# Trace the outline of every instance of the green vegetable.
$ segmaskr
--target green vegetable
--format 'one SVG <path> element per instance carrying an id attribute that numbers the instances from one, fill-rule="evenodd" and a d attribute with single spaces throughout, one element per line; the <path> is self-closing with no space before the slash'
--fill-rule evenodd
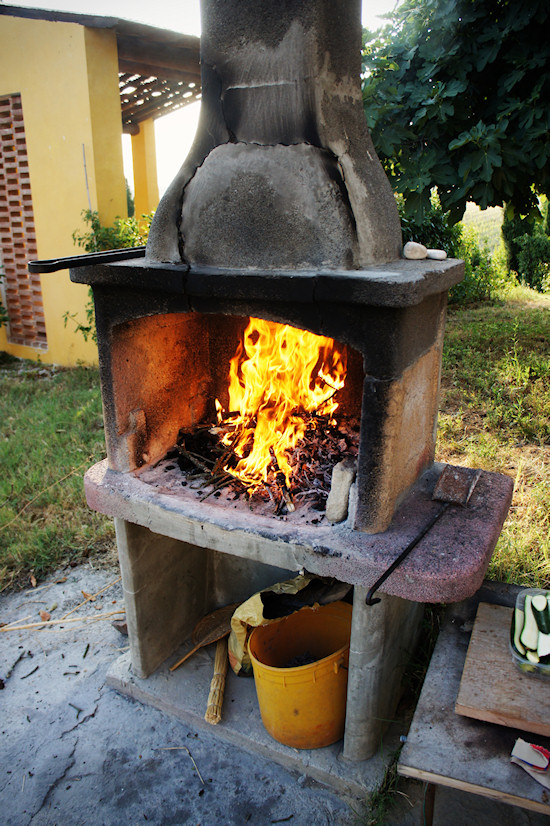
<path id="1" fill-rule="evenodd" d="M 550 655 L 550 634 L 539 632 L 538 638 L 537 649 L 537 653 L 540 659 Z"/>
<path id="2" fill-rule="evenodd" d="M 520 635 L 520 640 L 526 649 L 530 649 L 532 651 L 536 651 L 537 647 L 539 631 L 532 608 L 532 599 L 531 595 L 526 595 L 525 599 L 524 608 L 525 616 L 523 629 Z M 527 656 L 530 654 L 527 651 Z"/>
<path id="3" fill-rule="evenodd" d="M 534 651 L 528 650 L 526 653 L 526 657 L 529 662 L 534 663 L 539 663 L 539 658 L 538 654 Z"/>
<path id="4" fill-rule="evenodd" d="M 531 603 L 532 609 L 539 631 L 543 634 L 550 634 L 550 613 L 546 596 L 541 594 L 536 594 L 532 599 Z"/>
<path id="5" fill-rule="evenodd" d="M 524 623 L 524 611 L 520 608 L 516 606 L 514 616 L 514 635 L 513 644 L 516 650 L 520 655 L 525 656 L 526 650 L 520 640 L 520 635 L 523 629 Z"/>

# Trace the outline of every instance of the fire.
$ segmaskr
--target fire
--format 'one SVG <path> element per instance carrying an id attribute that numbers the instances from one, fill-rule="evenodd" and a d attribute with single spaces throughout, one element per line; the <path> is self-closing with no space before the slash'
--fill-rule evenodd
<path id="1" fill-rule="evenodd" d="M 333 397 L 344 385 L 346 370 L 346 354 L 337 349 L 332 339 L 277 323 L 251 318 L 230 365 L 229 386 L 229 418 L 224 416 L 224 424 L 230 423 L 235 426 L 222 440 L 239 459 L 236 467 L 226 468 L 253 490 L 266 480 L 270 469 L 283 473 L 288 487 L 291 480 L 291 469 L 286 455 L 305 434 L 307 428 L 315 425 L 313 414 L 331 417 L 339 406 Z M 221 421 L 221 406 L 218 402 L 218 415 Z"/>

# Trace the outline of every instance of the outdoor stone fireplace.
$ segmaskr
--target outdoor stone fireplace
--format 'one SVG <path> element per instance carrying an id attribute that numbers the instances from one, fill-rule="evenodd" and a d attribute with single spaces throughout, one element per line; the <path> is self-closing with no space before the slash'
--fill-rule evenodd
<path id="1" fill-rule="evenodd" d="M 85 266 L 75 259 L 70 279 L 93 286 L 108 456 L 85 475 L 86 496 L 91 507 L 115 517 L 126 604 L 133 673 L 146 679 L 186 641 L 198 619 L 217 607 L 240 600 L 303 569 L 354 586 L 353 615 L 344 757 L 357 762 L 373 755 L 398 698 L 401 675 L 416 638 L 424 602 L 460 601 L 480 587 L 511 500 L 511 479 L 483 471 L 467 508 L 451 507 L 410 556 L 383 585 L 380 604 L 365 606 L 365 593 L 432 516 L 437 506 L 431 496 L 443 466 L 434 463 L 440 367 L 448 289 L 463 278 L 463 262 L 401 259 L 402 239 L 395 201 L 366 129 L 360 89 L 360 3 L 322 1 L 257 4 L 254 0 L 204 0 L 201 46 L 203 109 L 195 144 L 156 212 L 145 256 Z M 229 366 L 249 318 L 263 319 L 332 338 L 347 357 L 346 383 L 339 395 L 340 413 L 360 422 L 347 515 L 337 524 L 305 506 L 269 514 L 242 498 L 205 496 L 154 473 L 178 440 L 179 432 L 216 426 L 216 400 L 226 407 Z"/>

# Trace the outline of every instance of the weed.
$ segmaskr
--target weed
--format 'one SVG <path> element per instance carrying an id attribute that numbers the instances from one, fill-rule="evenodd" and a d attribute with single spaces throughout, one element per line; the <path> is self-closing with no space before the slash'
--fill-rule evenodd
<path id="1" fill-rule="evenodd" d="M 98 212 L 86 208 L 81 214 L 84 223 L 90 228 L 86 231 L 76 230 L 72 233 L 74 243 L 90 253 L 114 249 L 136 247 L 146 243 L 151 223 L 154 213 L 142 214 L 139 220 L 133 216 L 126 218 L 116 217 L 112 226 L 106 227 L 101 224 Z M 97 343 L 97 338 L 95 320 L 95 307 L 91 287 L 88 291 L 88 299 L 84 309 L 85 315 L 85 323 L 80 320 L 78 314 L 67 311 L 63 314 L 64 325 L 66 328 L 69 322 L 74 325 L 75 332 L 81 334 L 86 342 L 89 338 Z M 127 184 L 127 197 L 129 192 Z"/>
<path id="2" fill-rule="evenodd" d="M 25 582 L 32 571 L 38 579 L 58 565 L 115 548 L 111 521 L 90 510 L 84 500 L 82 476 L 89 466 L 104 456 L 103 424 L 97 370 L 81 368 L 62 370 L 30 362 L 8 361 L 3 363 L 0 372 L 0 462 L 3 470 L 0 480 L 0 588 Z"/>
<path id="3" fill-rule="evenodd" d="M 139 220 L 134 217 L 124 218 L 116 217 L 112 226 L 108 227 L 101 225 L 98 212 L 85 209 L 81 214 L 84 223 L 88 225 L 89 229 L 85 231 L 75 230 L 72 235 L 74 243 L 88 252 L 95 252 L 106 250 L 133 247 L 146 243 L 150 226 L 154 213 L 143 214 Z"/>
<path id="4" fill-rule="evenodd" d="M 397 786 L 399 778 L 397 772 L 397 765 L 401 749 L 398 749 L 392 756 L 381 783 L 379 787 L 370 795 L 368 805 L 367 826 L 382 826 L 386 821 L 386 817 L 388 810 L 392 804 L 395 794 L 397 794 Z"/>
<path id="5" fill-rule="evenodd" d="M 508 294 L 507 300 L 496 304 L 456 310 L 449 313 L 443 358 L 441 407 L 437 447 L 439 460 L 506 473 L 514 478 L 515 488 L 513 502 L 488 570 L 488 577 L 524 585 L 548 587 L 550 583 L 550 493 L 548 482 L 550 465 L 550 301 L 530 290 L 517 289 Z"/>

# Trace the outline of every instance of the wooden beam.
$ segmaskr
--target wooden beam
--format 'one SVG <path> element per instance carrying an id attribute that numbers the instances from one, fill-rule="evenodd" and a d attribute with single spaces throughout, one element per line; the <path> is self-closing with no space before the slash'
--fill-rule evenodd
<path id="1" fill-rule="evenodd" d="M 192 48 L 156 42 L 133 37 L 124 36 L 119 34 L 117 39 L 119 62 L 131 63 L 151 67 L 156 67 L 156 76 L 165 76 L 167 71 L 175 71 L 186 74 L 191 78 L 200 80 L 199 51 L 198 39 L 196 45 Z"/>
<path id="2" fill-rule="evenodd" d="M 200 72 L 198 75 L 191 72 L 163 66 L 153 63 L 148 63 L 123 59 L 119 59 L 119 70 L 121 73 L 134 74 L 138 74 L 143 77 L 152 76 L 167 80 L 176 81 L 182 81 L 186 83 L 193 82 L 200 86 Z"/>
<path id="3" fill-rule="evenodd" d="M 122 112 L 123 121 L 129 121 L 134 124 L 141 122 L 155 116 L 159 117 L 169 113 L 175 109 L 180 108 L 196 101 L 196 97 L 184 98 L 181 96 L 175 96 L 168 100 L 169 106 L 164 105 L 167 99 L 162 97 L 157 98 L 150 102 L 139 106 L 129 107 Z"/>

